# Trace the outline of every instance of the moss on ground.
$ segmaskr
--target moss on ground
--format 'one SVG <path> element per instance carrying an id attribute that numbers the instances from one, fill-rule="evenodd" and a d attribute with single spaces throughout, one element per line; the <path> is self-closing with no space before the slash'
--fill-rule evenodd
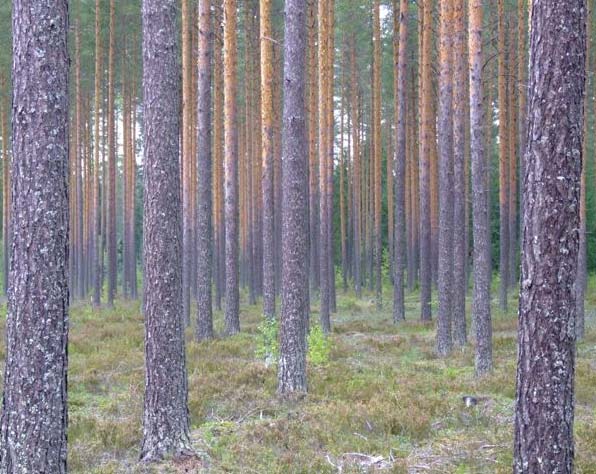
<path id="1" fill-rule="evenodd" d="M 494 311 L 495 372 L 481 381 L 474 378 L 472 345 L 459 349 L 446 361 L 434 357 L 434 325 L 418 323 L 417 294 L 407 296 L 407 322 L 394 327 L 388 301 L 384 311 L 377 312 L 370 296 L 361 299 L 339 293 L 328 362 L 309 369 L 309 396 L 297 403 L 281 402 L 276 399 L 276 370 L 254 356 L 258 340 L 257 327 L 261 319 L 260 307 L 242 306 L 242 335 L 196 344 L 189 329 L 187 351 L 192 439 L 200 458 L 151 466 L 138 464 L 143 396 L 143 322 L 137 303 L 119 301 L 114 309 L 95 310 L 83 304 L 72 308 L 69 383 L 69 466 L 72 473 L 321 473 L 387 472 L 392 473 L 510 473 L 515 380 L 516 332 L 515 306 L 512 301 L 510 315 Z M 588 291 L 588 335 L 578 346 L 576 432 L 578 473 L 596 472 L 596 296 Z M 480 398 L 479 406 L 466 409 L 460 397 L 470 394 Z M 222 313 L 216 312 L 216 328 L 222 328 Z"/>

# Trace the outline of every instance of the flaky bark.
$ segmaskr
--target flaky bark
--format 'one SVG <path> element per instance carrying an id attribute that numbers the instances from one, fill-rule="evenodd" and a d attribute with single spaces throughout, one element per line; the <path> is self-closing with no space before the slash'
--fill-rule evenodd
<path id="1" fill-rule="evenodd" d="M 66 473 L 68 297 L 68 249 L 69 227 L 68 175 L 69 143 L 68 122 L 69 98 L 68 89 L 69 63 L 67 43 L 68 29 L 68 8 L 66 0 L 14 0 L 12 6 L 13 38 L 13 156 L 11 169 L 12 183 L 12 247 L 9 279 L 8 314 L 6 332 L 7 352 L 4 379 L 4 394 L 0 433 L 0 473 Z"/>
<path id="2" fill-rule="evenodd" d="M 514 472 L 520 474 L 572 473 L 574 450 L 573 436 L 574 402 L 575 318 L 576 314 L 574 284 L 577 272 L 579 242 L 580 180 L 582 169 L 583 102 L 585 81 L 586 19 L 586 4 L 584 0 L 564 1 L 541 1 L 533 0 L 531 19 L 527 142 L 525 155 L 524 197 L 522 251 L 522 272 L 519 308 L 518 357 L 515 421 Z"/>
<path id="3" fill-rule="evenodd" d="M 179 152 L 180 112 L 180 80 L 177 57 L 176 0 L 143 0 L 142 8 L 143 30 L 143 73 L 145 137 L 144 160 L 144 261 L 145 371 L 145 394 L 141 459 L 145 461 L 157 461 L 169 455 L 180 456 L 190 453 L 189 424 L 187 401 L 187 381 L 185 357 L 184 322 L 182 318 L 182 214 L 180 194 Z"/>
<path id="4" fill-rule="evenodd" d="M 211 63 L 213 42 L 211 12 L 211 0 L 199 0 L 199 28 L 198 46 L 199 50 L 198 77 L 197 150 L 198 176 L 197 238 L 197 317 L 196 340 L 203 340 L 213 337 L 212 305 L 212 262 L 213 258 L 212 201 L 212 144 L 211 121 L 211 91 L 212 67 Z"/>
<path id="5" fill-rule="evenodd" d="M 306 12 L 306 0 L 287 0 L 285 7 L 284 74 L 283 147 L 283 168 L 282 233 L 283 249 L 282 278 L 282 305 L 280 335 L 280 352 L 278 372 L 278 393 L 285 397 L 303 393 L 307 391 L 306 368 L 306 325 L 309 309 L 308 284 L 309 280 L 308 263 L 308 157 L 306 127 L 305 86 Z"/>

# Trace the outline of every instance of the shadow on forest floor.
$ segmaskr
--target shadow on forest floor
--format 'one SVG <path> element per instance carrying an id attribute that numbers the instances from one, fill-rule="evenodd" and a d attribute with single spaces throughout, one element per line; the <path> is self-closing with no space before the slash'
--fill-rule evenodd
<path id="1" fill-rule="evenodd" d="M 372 472 L 405 473 L 511 473 L 512 423 L 515 384 L 516 326 L 514 303 L 508 315 L 493 310 L 495 370 L 491 376 L 480 380 L 474 378 L 472 344 L 457 350 L 445 361 L 434 356 L 434 326 L 418 322 L 417 294 L 407 296 L 407 323 L 392 325 L 390 302 L 385 302 L 385 311 L 377 312 L 370 297 L 359 300 L 339 292 L 328 363 L 309 368 L 309 395 L 297 405 L 276 400 L 276 370 L 256 358 L 257 326 L 261 320 L 260 307 L 242 306 L 242 333 L 235 337 L 196 344 L 188 331 L 187 356 L 192 439 L 201 459 L 147 466 L 137 464 L 140 441 L 143 394 L 143 328 L 138 303 L 119 301 L 114 309 L 94 311 L 90 306 L 77 305 L 72 309 L 71 324 L 69 386 L 69 465 L 71 473 L 349 473 Z M 587 335 L 578 348 L 576 391 L 577 473 L 596 472 L 596 295 L 589 290 Z M 479 399 L 478 405 L 467 409 L 461 398 L 471 394 Z M 222 313 L 216 312 L 216 328 L 221 329 Z M 4 360 L 4 347 L 0 347 L 0 356 Z M 319 316 L 313 310 L 312 321 Z"/>

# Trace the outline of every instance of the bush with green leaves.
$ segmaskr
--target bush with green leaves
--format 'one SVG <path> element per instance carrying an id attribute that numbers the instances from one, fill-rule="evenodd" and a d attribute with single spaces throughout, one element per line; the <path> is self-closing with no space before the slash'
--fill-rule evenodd
<path id="1" fill-rule="evenodd" d="M 257 328 L 258 336 L 255 354 L 257 358 L 264 360 L 267 365 L 276 364 L 279 356 L 279 331 L 277 319 L 272 319 L 264 318 Z M 318 325 L 314 325 L 310 329 L 307 339 L 307 359 L 310 364 L 315 365 L 324 365 L 329 359 L 331 348 L 331 344 L 329 338 L 323 333 L 322 328 Z"/>

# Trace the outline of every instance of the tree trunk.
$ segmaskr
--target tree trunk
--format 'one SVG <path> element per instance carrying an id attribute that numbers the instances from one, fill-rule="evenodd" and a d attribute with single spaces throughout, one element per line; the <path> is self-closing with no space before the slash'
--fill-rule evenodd
<path id="1" fill-rule="evenodd" d="M 395 201 L 394 237 L 395 241 L 394 282 L 394 296 L 393 319 L 395 323 L 405 319 L 404 284 L 404 276 L 406 249 L 405 232 L 406 213 L 405 204 L 406 164 L 407 160 L 406 149 L 406 135 L 407 131 L 406 124 L 407 110 L 406 106 L 407 48 L 408 0 L 400 0 L 399 21 L 399 49 L 396 68 L 397 82 L 395 101 L 396 113 L 396 135 L 395 139 L 396 145 L 394 161 L 395 188 L 396 192 Z M 394 15 L 398 15 L 396 8 L 398 2 L 394 1 Z M 394 27 L 394 35 L 398 34 Z"/>
<path id="2" fill-rule="evenodd" d="M 330 323 L 330 288 L 329 265 L 329 238 L 328 234 L 329 228 L 328 222 L 330 218 L 329 213 L 327 179 L 328 168 L 327 163 L 329 150 L 328 145 L 328 103 L 327 99 L 328 81 L 328 59 L 329 55 L 327 51 L 329 41 L 328 34 L 329 24 L 327 0 L 319 0 L 319 13 L 318 17 L 319 25 L 318 33 L 319 75 L 319 170 L 320 194 L 320 258 L 319 262 L 320 274 L 320 319 L 322 328 L 325 333 L 329 333 L 331 328 Z"/>
<path id="3" fill-rule="evenodd" d="M 492 330 L 490 300 L 491 272 L 490 233 L 490 218 L 488 201 L 489 173 L 489 163 L 484 148 L 485 143 L 484 132 L 485 123 L 484 116 L 484 97 L 482 77 L 483 59 L 482 47 L 483 5 L 482 0 L 474 0 L 469 6 L 469 51 L 470 73 L 470 111 L 472 188 L 474 197 L 472 201 L 473 237 L 473 270 L 474 278 L 472 309 L 473 324 L 475 332 L 475 368 L 477 377 L 484 375 L 492 370 Z"/>
<path id="4" fill-rule="evenodd" d="M 374 114 L 373 118 L 374 162 L 374 182 L 375 180 L 374 192 L 374 259 L 376 290 L 376 306 L 379 312 L 382 308 L 382 274 L 381 270 L 382 260 L 382 236 L 381 232 L 382 208 L 381 194 L 382 151 L 381 128 L 381 46 L 380 23 L 380 4 L 379 0 L 374 0 L 373 7 L 373 88 Z"/>
<path id="5" fill-rule="evenodd" d="M 507 105 L 506 36 L 504 6 L 504 0 L 498 0 L 498 74 L 499 128 L 499 200 L 500 204 L 499 211 L 499 247 L 500 253 L 499 262 L 500 282 L 499 303 L 502 310 L 507 311 L 507 297 L 509 281 L 509 170 L 508 155 L 509 151 L 507 121 L 508 123 Z"/>
<path id="6" fill-rule="evenodd" d="M 237 63 L 236 0 L 224 0 L 224 120 L 225 148 L 224 152 L 225 168 L 225 226 L 226 230 L 225 249 L 226 282 L 225 289 L 225 331 L 229 336 L 240 332 L 239 306 L 239 220 L 238 177 L 238 139 L 237 116 Z"/>
<path id="7" fill-rule="evenodd" d="M 453 316 L 452 312 L 453 296 L 453 265 L 454 261 L 453 238 L 453 218 L 454 214 L 453 199 L 453 124 L 452 117 L 453 113 L 452 100 L 452 54 L 453 0 L 441 0 L 440 55 L 440 87 L 438 129 L 439 163 L 439 192 L 440 196 L 439 229 L 438 293 L 439 303 L 437 322 L 437 352 L 439 356 L 444 357 L 448 355 L 452 348 L 452 332 Z"/>
<path id="8" fill-rule="evenodd" d="M 465 78 L 467 66 L 464 43 L 465 39 L 464 12 L 464 0 L 454 0 L 453 53 L 453 166 L 453 199 L 454 205 L 453 228 L 453 289 L 452 298 L 453 338 L 456 345 L 461 346 L 465 345 L 467 340 L 466 321 L 466 309 L 465 302 L 467 282 L 466 275 L 467 250 L 466 239 L 466 186 L 467 188 L 465 151 L 466 145 L 466 122 L 465 118 L 466 94 L 466 85 Z"/>
<path id="9" fill-rule="evenodd" d="M 309 279 L 308 262 L 308 149 L 303 145 L 307 142 L 306 127 L 305 90 L 306 15 L 306 0 L 286 0 L 285 11 L 284 63 L 283 157 L 282 164 L 283 168 L 282 231 L 283 252 L 282 275 L 282 305 L 280 335 L 280 352 L 278 372 L 278 393 L 285 397 L 298 395 L 307 391 L 306 368 L 306 325 L 309 309 L 308 284 Z"/>
<path id="10" fill-rule="evenodd" d="M 95 59 L 94 96 L 95 100 L 94 105 L 94 157 L 93 180 L 93 231 L 95 234 L 93 238 L 92 256 L 91 254 L 93 269 L 93 285 L 94 289 L 93 298 L 93 303 L 97 308 L 101 303 L 101 268 L 100 264 L 101 240 L 101 211 L 99 171 L 100 167 L 100 142 L 101 96 L 102 60 L 101 27 L 101 0 L 95 0 Z"/>
<path id="11" fill-rule="evenodd" d="M 212 46 L 213 42 L 211 12 L 211 0 L 199 0 L 199 20 L 198 45 L 199 51 L 198 74 L 197 155 L 199 178 L 198 183 L 197 232 L 197 316 L 196 338 L 198 341 L 213 338 L 212 297 L 212 263 L 213 259 L 212 216 L 212 146 L 211 123 L 211 83 L 212 75 L 211 68 Z"/>
<path id="12" fill-rule="evenodd" d="M 0 471 L 4 473 L 66 473 L 67 441 L 67 412 L 68 266 L 69 210 L 68 188 L 69 104 L 68 96 L 69 64 L 67 43 L 68 29 L 68 6 L 66 0 L 14 0 L 12 4 L 13 33 L 13 156 L 11 169 L 12 183 L 12 249 L 9 279 L 8 312 L 6 332 L 7 352 L 4 381 L 4 393 L 0 432 Z"/>
<path id="13" fill-rule="evenodd" d="M 435 119 L 432 113 L 432 79 L 433 75 L 431 61 L 432 8 L 434 0 L 426 0 L 423 4 L 422 48 L 420 64 L 421 70 L 421 99 L 422 105 L 419 143 L 420 147 L 419 157 L 420 161 L 420 286 L 421 320 L 430 321 L 432 316 L 431 307 L 432 276 L 431 271 L 432 250 L 431 245 L 431 208 L 430 179 L 431 143 L 434 139 L 432 132 L 432 123 Z"/>
<path id="14" fill-rule="evenodd" d="M 185 357 L 184 322 L 182 316 L 182 212 L 180 198 L 179 148 L 180 118 L 180 79 L 178 65 L 176 16 L 177 0 L 143 0 L 142 8 L 143 28 L 143 63 L 144 115 L 146 138 L 144 153 L 144 262 L 145 370 L 145 395 L 141 457 L 142 461 L 158 461 L 169 455 L 176 457 L 189 454 L 191 450 L 187 401 L 187 381 Z"/>
<path id="15" fill-rule="evenodd" d="M 582 129 L 586 50 L 586 2 L 582 0 L 559 2 L 534 0 L 532 4 L 530 44 L 528 120 L 524 183 L 524 195 L 521 286 L 519 308 L 518 355 L 515 424 L 514 473 L 573 473 L 574 376 L 576 303 L 574 287 L 578 262 L 580 213 L 580 185 L 582 169 Z"/>
<path id="16" fill-rule="evenodd" d="M 351 105 L 352 125 L 353 155 L 352 159 L 353 163 L 353 234 L 354 287 L 357 298 L 361 298 L 361 260 L 361 233 L 362 229 L 361 224 L 361 172 L 360 139 L 359 129 L 360 125 L 359 104 L 359 94 L 358 73 L 356 59 L 356 48 L 355 37 L 351 38 Z"/>

